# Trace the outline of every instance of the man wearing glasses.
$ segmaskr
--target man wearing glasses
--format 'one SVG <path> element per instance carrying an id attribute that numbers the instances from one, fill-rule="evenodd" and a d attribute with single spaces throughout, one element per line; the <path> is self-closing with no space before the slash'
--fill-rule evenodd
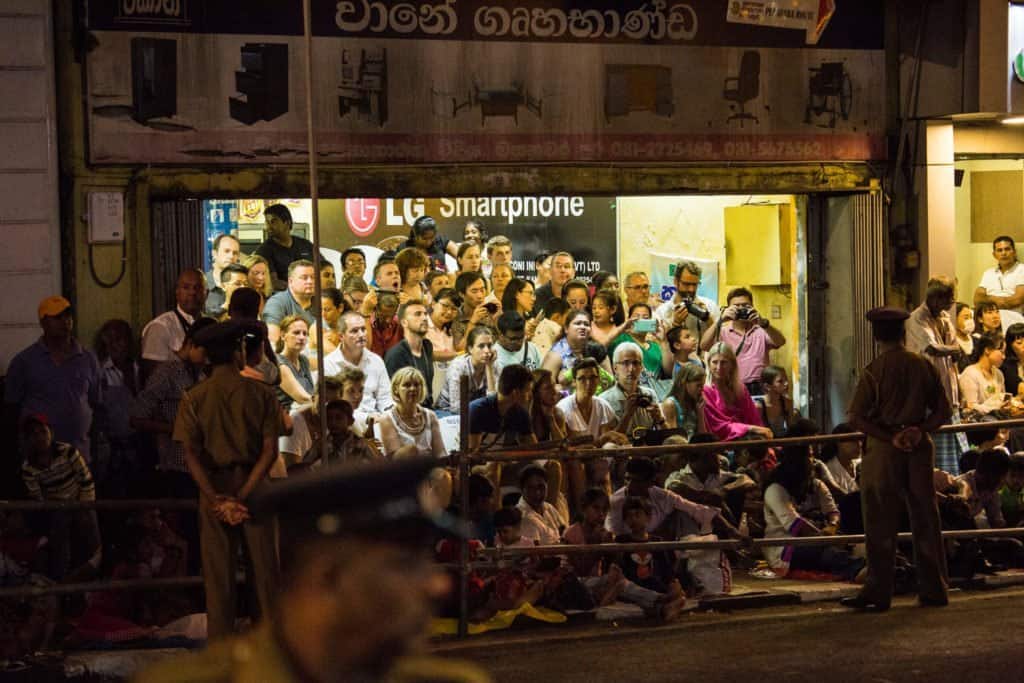
<path id="1" fill-rule="evenodd" d="M 697 339 L 701 339 L 705 331 L 716 325 L 717 302 L 699 295 L 697 291 L 701 283 L 702 268 L 692 261 L 681 261 L 674 266 L 674 281 L 676 292 L 670 300 L 660 304 L 655 312 L 655 317 L 663 321 L 667 328 L 681 326 L 687 328 Z"/>

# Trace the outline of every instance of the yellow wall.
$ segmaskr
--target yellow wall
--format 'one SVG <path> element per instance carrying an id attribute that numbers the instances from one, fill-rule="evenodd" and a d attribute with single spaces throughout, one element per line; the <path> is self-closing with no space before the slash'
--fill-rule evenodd
<path id="1" fill-rule="evenodd" d="M 978 285 L 985 270 L 994 266 L 995 262 L 992 256 L 992 246 L 990 242 L 975 243 L 971 241 L 971 176 L 973 171 L 993 171 L 1024 170 L 1024 160 L 972 160 L 956 162 L 956 168 L 965 170 L 962 186 L 955 189 L 955 205 L 956 226 L 955 231 L 956 275 L 958 282 L 957 300 L 971 304 L 974 290 Z M 1016 234 L 1014 230 L 1008 228 L 1007 233 L 1019 243 L 1024 239 L 1024 235 Z M 1017 256 L 1021 255 L 1019 246 Z"/>
<path id="2" fill-rule="evenodd" d="M 619 271 L 621 279 L 631 271 L 647 271 L 649 267 L 649 252 L 671 253 L 719 262 L 719 304 L 724 305 L 724 297 L 731 288 L 748 285 L 743 282 L 730 282 L 725 255 L 725 208 L 749 203 L 794 204 L 793 195 L 727 195 L 723 196 L 639 196 L 618 198 L 619 226 Z M 752 287 L 755 306 L 761 314 L 771 317 L 772 305 L 780 306 L 781 318 L 771 318 L 771 323 L 787 337 L 787 345 L 771 354 L 771 362 L 788 368 L 794 377 L 798 354 L 798 335 L 794 332 L 795 314 L 790 287 Z M 796 248 L 794 243 L 791 247 L 795 254 Z"/>

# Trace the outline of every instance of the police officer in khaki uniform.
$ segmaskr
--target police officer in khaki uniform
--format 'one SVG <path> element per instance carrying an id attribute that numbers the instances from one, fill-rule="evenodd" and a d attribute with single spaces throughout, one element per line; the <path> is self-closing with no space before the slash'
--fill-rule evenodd
<path id="1" fill-rule="evenodd" d="M 840 601 L 844 606 L 882 612 L 890 607 L 893 588 L 897 532 L 905 508 L 909 510 L 914 539 L 915 563 L 919 588 L 919 603 L 923 606 L 941 606 L 947 604 L 946 563 L 933 481 L 934 445 L 929 435 L 950 419 L 951 411 L 938 372 L 930 362 L 904 348 L 904 322 L 910 315 L 902 309 L 883 307 L 867 312 L 880 353 L 862 373 L 849 409 L 851 425 L 868 436 L 861 466 L 861 490 L 868 562 L 868 579 L 858 595 Z"/>
<path id="2" fill-rule="evenodd" d="M 137 680 L 144 683 L 291 682 L 333 683 L 370 681 L 487 683 L 490 679 L 477 668 L 457 661 L 413 654 L 423 639 L 435 604 L 450 588 L 446 573 L 432 563 L 432 544 L 440 530 L 461 534 L 459 524 L 437 508 L 425 492 L 436 461 L 427 457 L 342 467 L 301 473 L 254 495 L 250 507 L 255 516 L 277 515 L 282 526 L 282 586 L 271 609 L 271 617 L 245 636 L 219 641 L 203 652 L 172 658 L 143 673 Z"/>
<path id="3" fill-rule="evenodd" d="M 273 391 L 265 385 L 240 374 L 245 365 L 245 347 L 260 344 L 265 331 L 260 323 L 225 322 L 206 328 L 196 335 L 196 343 L 204 347 L 213 366 L 211 376 L 188 391 L 181 400 L 172 437 L 183 444 L 186 464 L 200 491 L 200 547 L 208 616 L 208 633 L 210 640 L 234 632 L 237 602 L 237 561 L 239 544 L 244 540 L 252 566 L 252 582 L 262 611 L 269 605 L 275 588 L 277 567 L 275 528 L 272 520 L 256 520 L 251 517 L 247 499 L 264 483 L 275 458 L 279 425 L 279 404 Z"/>

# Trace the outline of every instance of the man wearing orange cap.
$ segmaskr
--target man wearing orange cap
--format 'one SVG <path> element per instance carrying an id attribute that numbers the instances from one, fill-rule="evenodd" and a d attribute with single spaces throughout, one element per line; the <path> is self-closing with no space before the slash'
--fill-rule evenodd
<path id="1" fill-rule="evenodd" d="M 19 419 L 31 414 L 45 415 L 55 440 L 71 444 L 79 450 L 85 459 L 89 460 L 89 431 L 91 426 L 93 407 L 98 402 L 100 373 L 97 358 L 84 349 L 73 336 L 73 318 L 70 301 L 60 296 L 50 296 L 38 305 L 38 319 L 43 332 L 40 339 L 17 354 L 11 361 L 6 378 L 4 399 L 9 411 L 16 411 Z"/>

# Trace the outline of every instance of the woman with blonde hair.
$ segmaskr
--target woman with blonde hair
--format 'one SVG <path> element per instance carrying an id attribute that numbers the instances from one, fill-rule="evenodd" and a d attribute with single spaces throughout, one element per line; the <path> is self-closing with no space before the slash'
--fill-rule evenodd
<path id="1" fill-rule="evenodd" d="M 421 403 L 426 395 L 426 384 L 424 376 L 414 367 L 402 367 L 392 375 L 391 388 L 394 405 L 380 416 L 378 424 L 385 457 L 396 459 L 411 457 L 443 457 L 447 455 L 438 419 L 433 411 L 423 407 Z M 443 468 L 436 468 L 430 476 L 430 491 L 439 505 L 446 507 L 450 504 L 453 490 L 452 473 Z"/>
<path id="2" fill-rule="evenodd" d="M 708 352 L 708 367 L 707 382 L 703 389 L 704 407 L 704 416 L 707 430 L 721 440 L 726 441 L 745 438 L 772 438 L 773 434 L 771 430 L 763 426 L 761 416 L 748 391 L 740 380 L 735 352 L 729 345 L 723 342 L 716 342 Z"/>
<path id="3" fill-rule="evenodd" d="M 309 333 L 308 323 L 300 315 L 286 316 L 280 323 L 280 335 L 275 347 L 281 380 L 278 390 L 278 398 L 285 410 L 290 410 L 293 404 L 305 405 L 311 401 L 314 390 L 314 384 L 308 358 L 303 354 L 308 343 Z"/>
<path id="4" fill-rule="evenodd" d="M 256 254 L 252 254 L 244 259 L 242 263 L 248 270 L 247 280 L 248 286 L 254 289 L 260 293 L 265 301 L 274 293 L 269 262 L 262 256 Z"/>
<path id="5" fill-rule="evenodd" d="M 397 370 L 392 377 L 391 388 L 394 405 L 379 418 L 380 436 L 386 458 L 396 458 L 418 456 L 445 457 L 446 453 L 438 419 L 433 411 L 420 405 L 426 396 L 425 378 L 415 367 L 404 367 Z"/>
<path id="6" fill-rule="evenodd" d="M 666 398 L 661 405 L 666 423 L 666 429 L 685 429 L 687 441 L 696 433 L 705 432 L 704 401 L 703 387 L 708 376 L 702 366 L 690 362 L 680 366 Z"/>

